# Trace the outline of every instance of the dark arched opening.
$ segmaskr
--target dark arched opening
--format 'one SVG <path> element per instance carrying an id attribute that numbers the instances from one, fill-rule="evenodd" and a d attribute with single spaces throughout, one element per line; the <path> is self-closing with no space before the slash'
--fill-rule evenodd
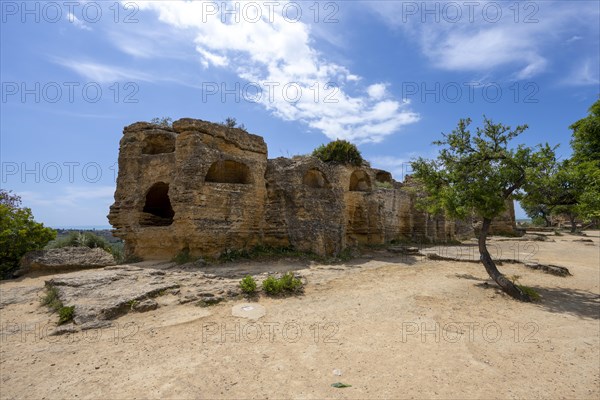
<path id="1" fill-rule="evenodd" d="M 329 188 L 329 183 L 325 176 L 322 172 L 317 169 L 311 169 L 307 171 L 303 178 L 303 185 L 313 188 Z"/>
<path id="2" fill-rule="evenodd" d="M 250 184 L 250 174 L 249 169 L 245 164 L 230 160 L 213 162 L 207 173 L 205 180 L 207 182 L 239 184 Z"/>
<path id="3" fill-rule="evenodd" d="M 360 170 L 357 170 L 352 173 L 350 180 L 350 184 L 349 191 L 371 191 L 371 183 L 368 175 L 364 171 Z"/>
<path id="4" fill-rule="evenodd" d="M 382 183 L 392 183 L 393 179 L 391 173 L 388 173 L 390 172 L 379 170 L 376 174 L 376 181 Z"/>
<path id="5" fill-rule="evenodd" d="M 142 150 L 142 154 L 157 155 L 155 154 L 171 153 L 175 151 L 175 139 L 172 134 L 162 133 L 158 133 L 154 134 L 148 134 L 144 140 Z"/>
<path id="6" fill-rule="evenodd" d="M 162 182 L 160 182 L 153 185 L 147 192 L 144 205 L 142 217 L 140 221 L 140 225 L 145 226 L 167 226 L 172 225 L 174 214 L 168 194 L 169 189 L 169 185 Z"/>

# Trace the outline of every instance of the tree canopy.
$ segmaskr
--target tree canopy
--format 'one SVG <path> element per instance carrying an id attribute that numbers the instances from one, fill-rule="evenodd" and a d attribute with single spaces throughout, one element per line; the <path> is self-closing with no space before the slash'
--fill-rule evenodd
<path id="1" fill-rule="evenodd" d="M 324 145 L 320 146 L 313 151 L 312 155 L 320 159 L 324 162 L 328 162 L 353 165 L 355 166 L 359 166 L 363 164 L 364 160 L 358 148 L 353 144 L 345 140 L 336 140 Z"/>
<path id="2" fill-rule="evenodd" d="M 590 107 L 588 116 L 574 123 L 570 127 L 573 131 L 571 142 L 573 152 L 572 157 L 561 162 L 555 160 L 550 167 L 539 174 L 531 177 L 525 188 L 526 194 L 523 198 L 521 204 L 531 218 L 541 217 L 545 219 L 548 226 L 550 222 L 549 215 L 565 215 L 570 218 L 572 231 L 576 230 L 576 218 L 586 221 L 598 221 L 600 217 L 600 99 Z"/>
<path id="3" fill-rule="evenodd" d="M 21 200 L 19 196 L 15 195 L 10 192 L 0 189 L 0 277 L 5 278 L 10 277 L 15 269 L 17 269 L 20 259 L 25 253 L 29 251 L 43 248 L 49 241 L 55 238 L 56 234 L 54 230 L 34 221 L 33 216 L 30 209 L 21 207 Z"/>
<path id="4" fill-rule="evenodd" d="M 526 125 L 519 126 L 514 129 L 500 123 L 494 123 L 484 116 L 483 127 L 477 127 L 473 134 L 469 129 L 471 119 L 461 119 L 456 129 L 448 134 L 443 134 L 443 139 L 433 143 L 441 147 L 437 159 L 431 160 L 420 158 L 412 162 L 415 180 L 423 186 L 425 194 L 418 206 L 433 214 L 443 212 L 448 216 L 461 219 L 476 215 L 483 219 L 482 227 L 478 239 L 481 259 L 489 275 L 506 292 L 516 298 L 527 301 L 531 299 L 524 287 L 517 286 L 498 271 L 487 249 L 486 240 L 491 221 L 506 210 L 506 201 L 517 195 L 530 177 L 542 174 L 543 170 L 549 169 L 555 159 L 554 149 L 547 145 L 538 145 L 535 149 L 521 144 L 515 148 L 509 147 L 510 142 L 526 130 Z"/>

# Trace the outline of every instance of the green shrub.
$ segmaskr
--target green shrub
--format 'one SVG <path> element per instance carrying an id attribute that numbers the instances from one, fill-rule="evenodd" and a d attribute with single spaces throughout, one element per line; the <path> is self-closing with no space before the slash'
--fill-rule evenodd
<path id="1" fill-rule="evenodd" d="M 270 275 L 263 281 L 262 285 L 263 291 L 267 294 L 272 296 L 277 295 L 284 293 L 296 293 L 301 291 L 303 286 L 302 281 L 294 276 L 293 272 L 288 272 L 278 279 Z"/>
<path id="2" fill-rule="evenodd" d="M 228 249 L 220 255 L 219 258 L 220 261 L 230 262 L 235 261 L 242 259 L 247 259 L 251 258 L 251 257 L 250 253 L 246 250 Z"/>
<path id="3" fill-rule="evenodd" d="M 73 319 L 74 313 L 74 306 L 63 306 L 65 307 L 61 307 L 58 311 L 59 317 L 59 325 L 62 324 L 69 322 Z"/>
<path id="4" fill-rule="evenodd" d="M 185 264 L 196 261 L 197 258 L 192 256 L 190 253 L 189 248 L 188 249 L 187 247 L 182 250 L 172 259 L 176 264 L 180 265 Z"/>
<path id="5" fill-rule="evenodd" d="M 110 245 L 110 251 L 117 264 L 123 264 L 125 261 L 124 248 L 124 244 L 121 242 L 117 243 L 114 243 Z"/>
<path id="6" fill-rule="evenodd" d="M 246 259 L 267 259 L 285 257 L 306 258 L 310 258 L 314 255 L 297 251 L 292 246 L 284 247 L 277 247 L 265 245 L 257 245 L 249 250 L 243 249 L 240 250 L 236 249 L 228 249 L 219 256 L 219 261 L 228 262 L 236 261 Z"/>
<path id="7" fill-rule="evenodd" d="M 67 237 L 57 239 L 49 244 L 46 248 L 80 247 L 100 248 L 112 253 L 111 246 L 106 239 L 90 232 L 70 232 Z"/>
<path id="8" fill-rule="evenodd" d="M 19 196 L 14 195 L 7 191 L 0 189 L 0 279 L 11 278 L 12 274 L 19 266 L 19 262 L 22 256 L 29 251 L 41 249 L 50 241 L 56 237 L 56 233 L 53 229 L 45 227 L 42 223 L 35 222 L 30 209 L 21 207 L 21 200 Z"/>
<path id="9" fill-rule="evenodd" d="M 530 297 L 533 301 L 537 301 L 541 298 L 538 292 L 533 289 L 533 288 L 527 286 L 521 285 L 516 285 L 521 291 Z"/>
<path id="10" fill-rule="evenodd" d="M 243 292 L 247 294 L 252 294 L 256 292 L 257 286 L 255 279 L 251 276 L 247 274 L 240 282 L 240 287 L 242 291 Z"/>
<path id="11" fill-rule="evenodd" d="M 281 281 L 276 278 L 273 276 L 268 276 L 262 283 L 262 287 L 264 292 L 270 295 L 276 295 L 281 293 L 282 289 Z"/>
<path id="12" fill-rule="evenodd" d="M 57 312 L 59 316 L 58 325 L 63 324 L 69 322 L 73 319 L 74 313 L 74 306 L 64 306 L 58 295 L 58 290 L 54 287 L 48 287 L 45 296 L 41 300 L 42 304 L 46 306 L 55 312 Z"/>
<path id="13" fill-rule="evenodd" d="M 289 272 L 285 274 L 280 278 L 281 286 L 283 291 L 294 292 L 298 292 L 302 287 L 302 282 L 299 278 L 295 278 L 293 272 Z"/>
<path id="14" fill-rule="evenodd" d="M 41 299 L 42 304 L 50 308 L 55 311 L 59 310 L 63 305 L 58 296 L 58 292 L 56 288 L 52 287 L 51 287 L 47 289 L 45 296 Z"/>
<path id="15" fill-rule="evenodd" d="M 338 140 L 330 142 L 326 145 L 322 145 L 313 151 L 312 155 L 318 158 L 324 162 L 330 162 L 358 166 L 362 165 L 364 161 L 358 148 L 353 144 L 344 140 Z"/>

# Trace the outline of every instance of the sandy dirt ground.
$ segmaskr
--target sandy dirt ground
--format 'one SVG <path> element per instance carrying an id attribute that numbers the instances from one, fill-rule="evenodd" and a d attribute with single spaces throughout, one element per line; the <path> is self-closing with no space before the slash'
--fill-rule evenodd
<path id="1" fill-rule="evenodd" d="M 266 309 L 266 315 L 256 320 L 232 316 L 232 307 L 248 300 L 233 300 L 209 307 L 174 304 L 170 295 L 161 296 L 159 309 L 143 313 L 130 313 L 114 321 L 114 327 L 60 336 L 49 336 L 58 317 L 39 304 L 47 276 L 0 283 L 0 293 L 17 290 L 31 300 L 9 305 L 0 310 L 2 333 L 0 345 L 0 398 L 5 399 L 35 398 L 42 399 L 111 399 L 190 398 L 231 399 L 254 398 L 340 398 L 363 399 L 404 398 L 470 399 L 475 398 L 538 398 L 599 399 L 600 395 L 600 242 L 598 232 L 587 232 L 593 243 L 578 241 L 581 237 L 568 235 L 552 237 L 555 242 L 527 242 L 497 238 L 491 241 L 502 258 L 520 258 L 569 267 L 573 277 L 559 277 L 529 269 L 520 264 L 505 264 L 499 267 L 506 275 L 520 275 L 519 281 L 536 289 L 543 296 L 539 303 L 521 303 L 511 299 L 489 284 L 482 264 L 428 260 L 421 257 L 401 257 L 380 251 L 342 265 L 312 265 L 302 272 L 308 282 L 304 296 L 277 299 L 261 297 L 254 301 Z M 271 271 L 289 269 L 284 260 L 268 266 Z M 467 254 L 474 247 L 464 246 L 447 250 Z M 331 387 L 336 381 L 352 386 L 344 388 Z M 253 263 L 243 263 L 240 268 L 252 270 Z"/>

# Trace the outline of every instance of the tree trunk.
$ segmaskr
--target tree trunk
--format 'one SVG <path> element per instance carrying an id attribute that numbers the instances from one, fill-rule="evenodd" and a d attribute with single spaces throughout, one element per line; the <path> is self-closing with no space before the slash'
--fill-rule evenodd
<path id="1" fill-rule="evenodd" d="M 502 289 L 504 291 L 511 296 L 519 300 L 528 302 L 532 300 L 529 295 L 525 293 L 517 286 L 503 275 L 497 268 L 492 258 L 487 249 L 486 242 L 489 229 L 492 220 L 484 217 L 480 235 L 479 233 L 478 243 L 480 255 L 480 258 L 488 274 Z"/>
<path id="2" fill-rule="evenodd" d="M 543 217 L 545 221 L 545 226 L 547 227 L 551 227 L 551 225 L 552 225 L 550 220 L 545 214 Z"/>
<path id="3" fill-rule="evenodd" d="M 571 228 L 570 232 L 573 233 L 577 232 L 576 231 L 576 227 L 575 216 L 574 214 L 568 214 L 569 219 L 571 224 Z"/>

